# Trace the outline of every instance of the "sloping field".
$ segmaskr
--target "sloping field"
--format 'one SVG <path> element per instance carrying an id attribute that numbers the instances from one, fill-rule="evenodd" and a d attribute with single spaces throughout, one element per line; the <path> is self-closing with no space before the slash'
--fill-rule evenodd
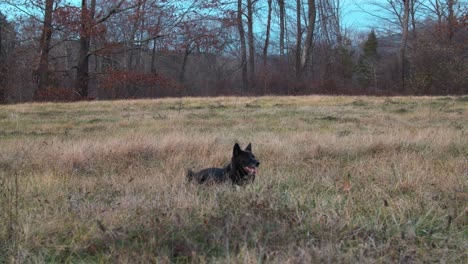
<path id="1" fill-rule="evenodd" d="M 243 263 L 272 262 L 307 263 L 328 262 L 332 263 L 428 262 L 467 263 L 468 257 L 468 97 L 379 98 L 365 97 L 312 97 L 289 97 L 178 99 L 75 103 L 69 104 L 25 104 L 0 107 L 0 262 L 95 262 L 128 263 L 146 262 Z M 243 188 L 234 188 L 228 185 L 203 187 L 186 184 L 185 173 L 189 167 L 197 170 L 210 166 L 222 166 L 229 162 L 235 141 L 243 147 L 252 141 L 253 151 L 262 164 L 256 182 Z"/>

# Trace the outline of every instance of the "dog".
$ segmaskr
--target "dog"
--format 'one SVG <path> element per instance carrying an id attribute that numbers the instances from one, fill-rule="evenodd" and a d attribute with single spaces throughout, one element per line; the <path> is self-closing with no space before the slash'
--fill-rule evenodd
<path id="1" fill-rule="evenodd" d="M 195 173 L 188 169 L 187 176 L 188 183 L 193 181 L 196 183 L 209 185 L 230 182 L 235 185 L 242 186 L 246 184 L 251 183 L 254 181 L 257 174 L 260 163 L 252 152 L 252 147 L 250 142 L 244 151 L 240 148 L 239 144 L 236 143 L 233 148 L 233 155 L 230 164 L 223 168 L 207 168 Z"/>

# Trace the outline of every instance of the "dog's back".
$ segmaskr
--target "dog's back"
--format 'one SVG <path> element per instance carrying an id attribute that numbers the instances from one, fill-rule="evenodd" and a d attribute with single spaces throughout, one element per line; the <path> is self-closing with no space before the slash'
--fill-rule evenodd
<path id="1" fill-rule="evenodd" d="M 221 183 L 225 182 L 229 179 L 228 174 L 229 173 L 226 168 L 208 168 L 200 171 L 196 173 L 191 170 L 188 170 L 187 174 L 187 178 L 189 182 L 194 181 L 199 184 L 204 184 Z"/>

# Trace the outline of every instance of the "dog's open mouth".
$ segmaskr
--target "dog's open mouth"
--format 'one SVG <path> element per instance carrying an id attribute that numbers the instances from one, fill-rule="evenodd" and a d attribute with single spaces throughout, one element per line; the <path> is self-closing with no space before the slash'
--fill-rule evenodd
<path id="1" fill-rule="evenodd" d="M 258 170 L 258 168 L 257 167 L 247 166 L 245 168 L 244 166 L 244 171 L 248 173 L 249 174 L 257 174 Z"/>

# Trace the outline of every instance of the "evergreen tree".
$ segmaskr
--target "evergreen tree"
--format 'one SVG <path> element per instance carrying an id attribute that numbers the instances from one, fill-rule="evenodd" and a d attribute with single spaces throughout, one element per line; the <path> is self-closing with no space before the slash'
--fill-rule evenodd
<path id="1" fill-rule="evenodd" d="M 364 43 L 363 48 L 363 54 L 359 58 L 357 66 L 357 73 L 359 82 L 363 85 L 367 87 L 371 85 L 376 89 L 377 87 L 377 72 L 378 62 L 380 57 L 377 50 L 378 46 L 377 38 L 374 29 L 368 35 L 367 39 Z"/>
<path id="2" fill-rule="evenodd" d="M 377 39 L 374 29 L 369 34 L 367 40 L 364 44 L 363 48 L 364 56 L 367 58 L 378 58 L 377 49 L 378 46 Z"/>

